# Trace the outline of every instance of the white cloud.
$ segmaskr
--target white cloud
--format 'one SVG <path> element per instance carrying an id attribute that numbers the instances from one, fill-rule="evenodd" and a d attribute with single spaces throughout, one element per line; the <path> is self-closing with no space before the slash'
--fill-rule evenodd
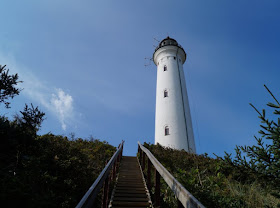
<path id="1" fill-rule="evenodd" d="M 0 65 L 3 61 L 10 70 L 10 74 L 18 73 L 23 83 L 19 84 L 19 87 L 25 89 L 21 93 L 36 102 L 38 102 L 48 110 L 58 119 L 61 124 L 61 128 L 66 131 L 67 126 L 72 124 L 75 112 L 74 113 L 73 103 L 74 101 L 71 95 L 66 93 L 60 88 L 56 88 L 50 87 L 48 83 L 42 81 L 33 74 L 30 70 L 25 67 L 21 66 L 19 67 L 11 54 L 10 56 L 0 54 Z"/>
<path id="2" fill-rule="evenodd" d="M 66 119 L 71 117 L 73 113 L 73 99 L 70 95 L 65 93 L 62 89 L 56 89 L 56 94 L 52 94 L 51 102 L 51 108 L 55 108 L 53 110 L 58 113 L 58 116 L 60 121 L 62 125 L 62 129 L 65 130 L 66 130 Z"/>

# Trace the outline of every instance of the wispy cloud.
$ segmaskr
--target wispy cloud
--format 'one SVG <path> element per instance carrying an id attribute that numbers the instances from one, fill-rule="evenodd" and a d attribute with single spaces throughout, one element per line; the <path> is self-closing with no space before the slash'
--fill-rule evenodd
<path id="1" fill-rule="evenodd" d="M 73 99 L 70 95 L 65 93 L 62 89 L 56 89 L 56 94 L 52 94 L 51 102 L 51 106 L 50 106 L 54 111 L 58 113 L 58 116 L 62 126 L 63 131 L 64 130 L 66 130 L 66 121 L 67 117 L 71 117 L 73 114 Z"/>
<path id="2" fill-rule="evenodd" d="M 63 89 L 59 88 L 49 87 L 48 83 L 42 81 L 38 78 L 27 68 L 23 66 L 19 66 L 11 55 L 9 56 L 5 56 L 0 53 L 0 64 L 6 63 L 8 68 L 9 68 L 11 73 L 18 73 L 23 83 L 19 84 L 19 87 L 24 89 L 21 93 L 34 101 L 38 102 L 54 115 L 59 121 L 63 130 L 66 130 L 68 125 L 71 125 L 75 113 L 73 105 L 74 101 L 73 97 L 68 93 L 66 93 Z"/>

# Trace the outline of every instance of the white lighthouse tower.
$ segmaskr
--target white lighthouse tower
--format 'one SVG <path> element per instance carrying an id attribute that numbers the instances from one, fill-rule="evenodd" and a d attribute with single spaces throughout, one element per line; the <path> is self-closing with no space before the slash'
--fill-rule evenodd
<path id="1" fill-rule="evenodd" d="M 157 67 L 157 78 L 156 101 L 155 135 L 155 144 L 159 143 L 161 145 L 181 150 L 182 149 L 186 150 L 187 152 L 196 153 L 191 117 L 184 74 L 183 65 L 186 60 L 186 54 L 183 48 L 174 39 L 167 37 L 159 43 L 159 45 L 155 50 L 153 57 L 154 62 Z"/>

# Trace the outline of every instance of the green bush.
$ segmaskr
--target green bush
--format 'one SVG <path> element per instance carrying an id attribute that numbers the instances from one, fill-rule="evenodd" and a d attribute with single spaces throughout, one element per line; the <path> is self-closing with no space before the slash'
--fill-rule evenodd
<path id="1" fill-rule="evenodd" d="M 35 137 L 27 146 L 20 142 L 22 133 L 13 123 L 2 117 L 0 120 L 0 137 L 5 146 L 1 146 L 1 156 L 0 187 L 1 185 L 0 200 L 4 203 L 9 204 L 9 207 L 75 207 L 80 200 L 105 166 L 106 162 L 113 154 L 117 149 L 106 142 L 102 142 L 94 139 L 88 140 L 79 139 L 71 140 L 66 137 L 49 134 Z"/>
<path id="2" fill-rule="evenodd" d="M 251 181 L 242 181 L 235 179 L 236 169 L 229 172 L 229 167 L 223 160 L 210 158 L 207 154 L 200 155 L 190 154 L 182 150 L 180 151 L 158 145 L 144 144 L 172 175 L 191 193 L 206 207 L 261 207 L 276 207 L 279 200 L 270 194 L 271 190 L 266 188 L 263 184 Z M 166 184 L 162 181 L 161 189 L 162 203 L 162 207 L 176 207 L 177 203 L 175 198 L 170 189 L 168 189 Z"/>
<path id="3" fill-rule="evenodd" d="M 40 207 L 44 208 L 61 207 L 75 207 L 102 170 L 106 163 L 117 149 L 105 142 L 93 139 L 88 140 L 78 139 L 68 139 L 67 137 L 48 134 L 41 136 L 37 135 L 45 114 L 31 104 L 31 106 L 25 105 L 25 108 L 11 120 L 0 114 L 0 201 L 9 207 Z M 5 108 L 10 108 L 10 104 L 9 100 L 18 95 L 21 90 L 15 86 L 22 81 L 18 81 L 18 74 L 10 75 L 8 69 L 0 65 L 0 105 L 5 103 Z M 98 198 L 96 204 L 100 204 Z"/>

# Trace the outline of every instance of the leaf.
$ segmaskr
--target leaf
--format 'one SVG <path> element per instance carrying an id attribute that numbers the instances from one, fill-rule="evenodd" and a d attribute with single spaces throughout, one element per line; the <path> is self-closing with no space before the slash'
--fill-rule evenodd
<path id="1" fill-rule="evenodd" d="M 278 104 L 280 107 L 280 104 L 273 94 L 272 93 L 265 84 L 264 86 L 270 94 Z"/>
<path id="2" fill-rule="evenodd" d="M 280 108 L 280 105 L 277 105 L 273 103 L 269 102 L 268 104 L 267 102 L 267 106 L 275 108 Z"/>
<path id="3" fill-rule="evenodd" d="M 262 117 L 261 113 L 259 112 L 253 104 L 249 103 L 250 106 L 254 108 L 257 113 Z"/>
<path id="4" fill-rule="evenodd" d="M 262 113 L 263 111 L 263 116 L 265 119 L 265 109 L 263 109 Z"/>

